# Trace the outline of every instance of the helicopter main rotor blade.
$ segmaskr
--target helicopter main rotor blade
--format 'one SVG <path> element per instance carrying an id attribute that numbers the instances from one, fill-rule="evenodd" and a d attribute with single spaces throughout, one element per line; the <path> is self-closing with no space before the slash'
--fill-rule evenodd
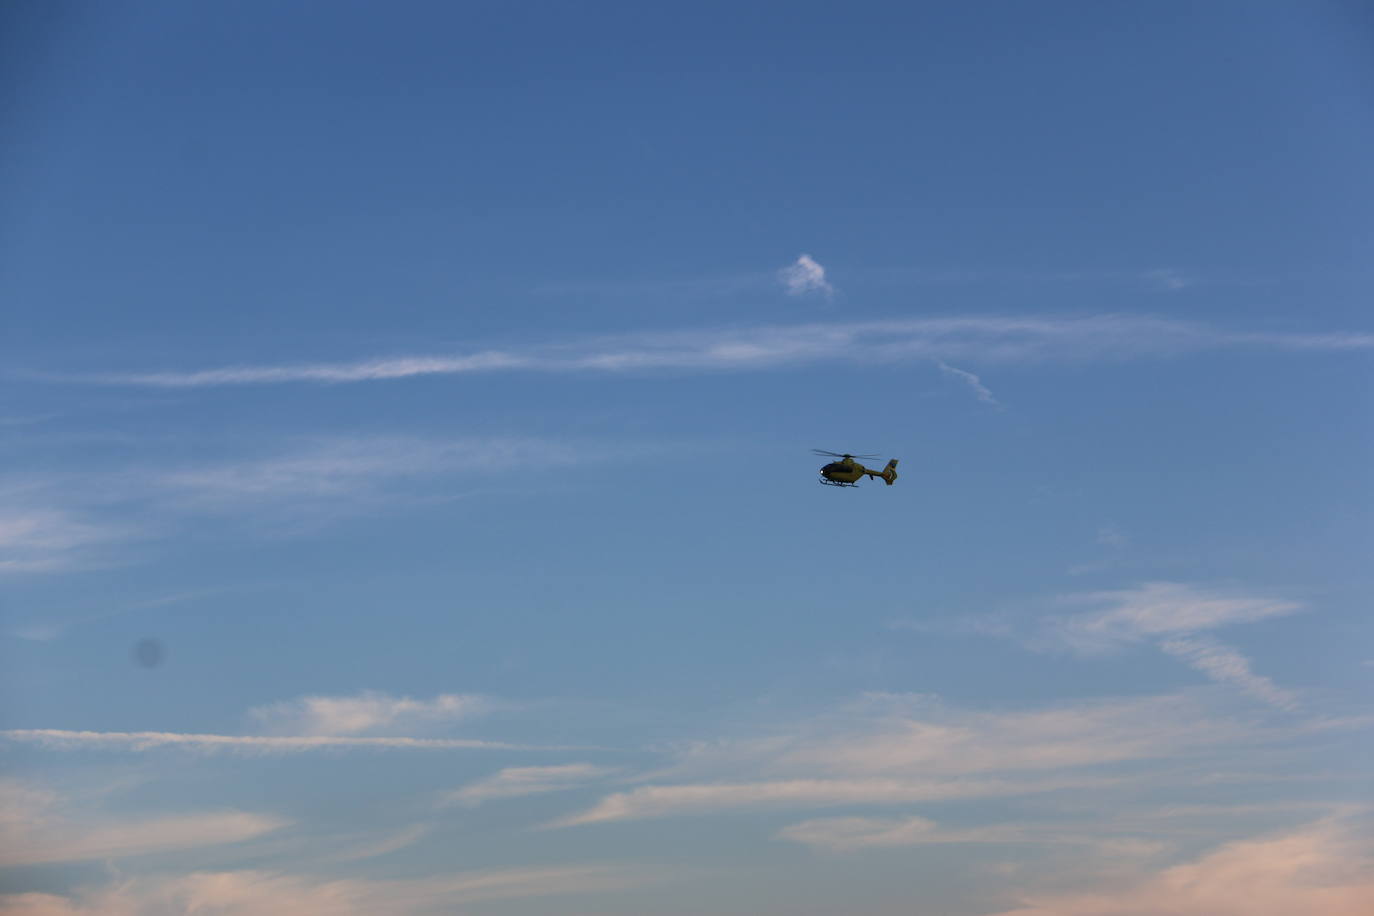
<path id="1" fill-rule="evenodd" d="M 811 449 L 813 453 L 819 455 L 840 458 L 875 460 L 880 458 L 880 456 L 871 454 L 859 455 L 848 453 L 837 453 L 825 450 L 817 449 Z"/>

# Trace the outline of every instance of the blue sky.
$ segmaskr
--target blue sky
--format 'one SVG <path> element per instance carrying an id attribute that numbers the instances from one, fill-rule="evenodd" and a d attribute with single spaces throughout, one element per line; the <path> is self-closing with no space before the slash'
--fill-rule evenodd
<path id="1" fill-rule="evenodd" d="M 449 4 L 13 4 L 0 35 L 9 154 L 0 166 L 0 360 L 0 795 L 0 912 L 37 916 L 107 913 L 689 914 L 1351 916 L 1371 906 L 1371 475 L 1374 20 L 1357 4 Z M 896 486 L 818 487 L 812 447 L 900 458 Z"/>

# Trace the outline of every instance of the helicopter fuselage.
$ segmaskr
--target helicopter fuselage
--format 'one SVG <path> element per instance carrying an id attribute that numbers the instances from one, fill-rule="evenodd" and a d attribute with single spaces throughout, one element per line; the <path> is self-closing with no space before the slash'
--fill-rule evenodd
<path id="1" fill-rule="evenodd" d="M 820 469 L 820 483 L 837 486 L 856 486 L 859 480 L 866 476 L 875 479 L 880 479 L 891 486 L 897 476 L 896 470 L 897 460 L 892 459 L 882 471 L 871 470 L 854 460 L 852 456 L 844 455 L 839 460 L 828 463 Z"/>
<path id="2" fill-rule="evenodd" d="M 850 459 L 846 459 L 839 461 L 831 462 L 821 468 L 820 472 L 825 481 L 842 485 L 855 483 L 869 473 L 864 466 Z"/>

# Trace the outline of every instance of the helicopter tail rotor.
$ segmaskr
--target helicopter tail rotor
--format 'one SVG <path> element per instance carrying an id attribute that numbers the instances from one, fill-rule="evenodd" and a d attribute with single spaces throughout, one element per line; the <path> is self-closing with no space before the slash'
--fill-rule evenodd
<path id="1" fill-rule="evenodd" d="M 887 485 L 892 485 L 898 477 L 896 467 L 898 463 L 898 459 L 891 459 L 883 470 L 880 475 Z"/>

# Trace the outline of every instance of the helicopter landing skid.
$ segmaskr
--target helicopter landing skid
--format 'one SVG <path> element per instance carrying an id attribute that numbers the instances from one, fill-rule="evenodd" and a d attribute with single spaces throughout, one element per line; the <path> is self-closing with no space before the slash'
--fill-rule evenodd
<path id="1" fill-rule="evenodd" d="M 856 482 L 845 483 L 847 482 L 834 481 L 823 477 L 819 478 L 819 482 L 824 485 L 840 487 L 858 487 Z"/>

